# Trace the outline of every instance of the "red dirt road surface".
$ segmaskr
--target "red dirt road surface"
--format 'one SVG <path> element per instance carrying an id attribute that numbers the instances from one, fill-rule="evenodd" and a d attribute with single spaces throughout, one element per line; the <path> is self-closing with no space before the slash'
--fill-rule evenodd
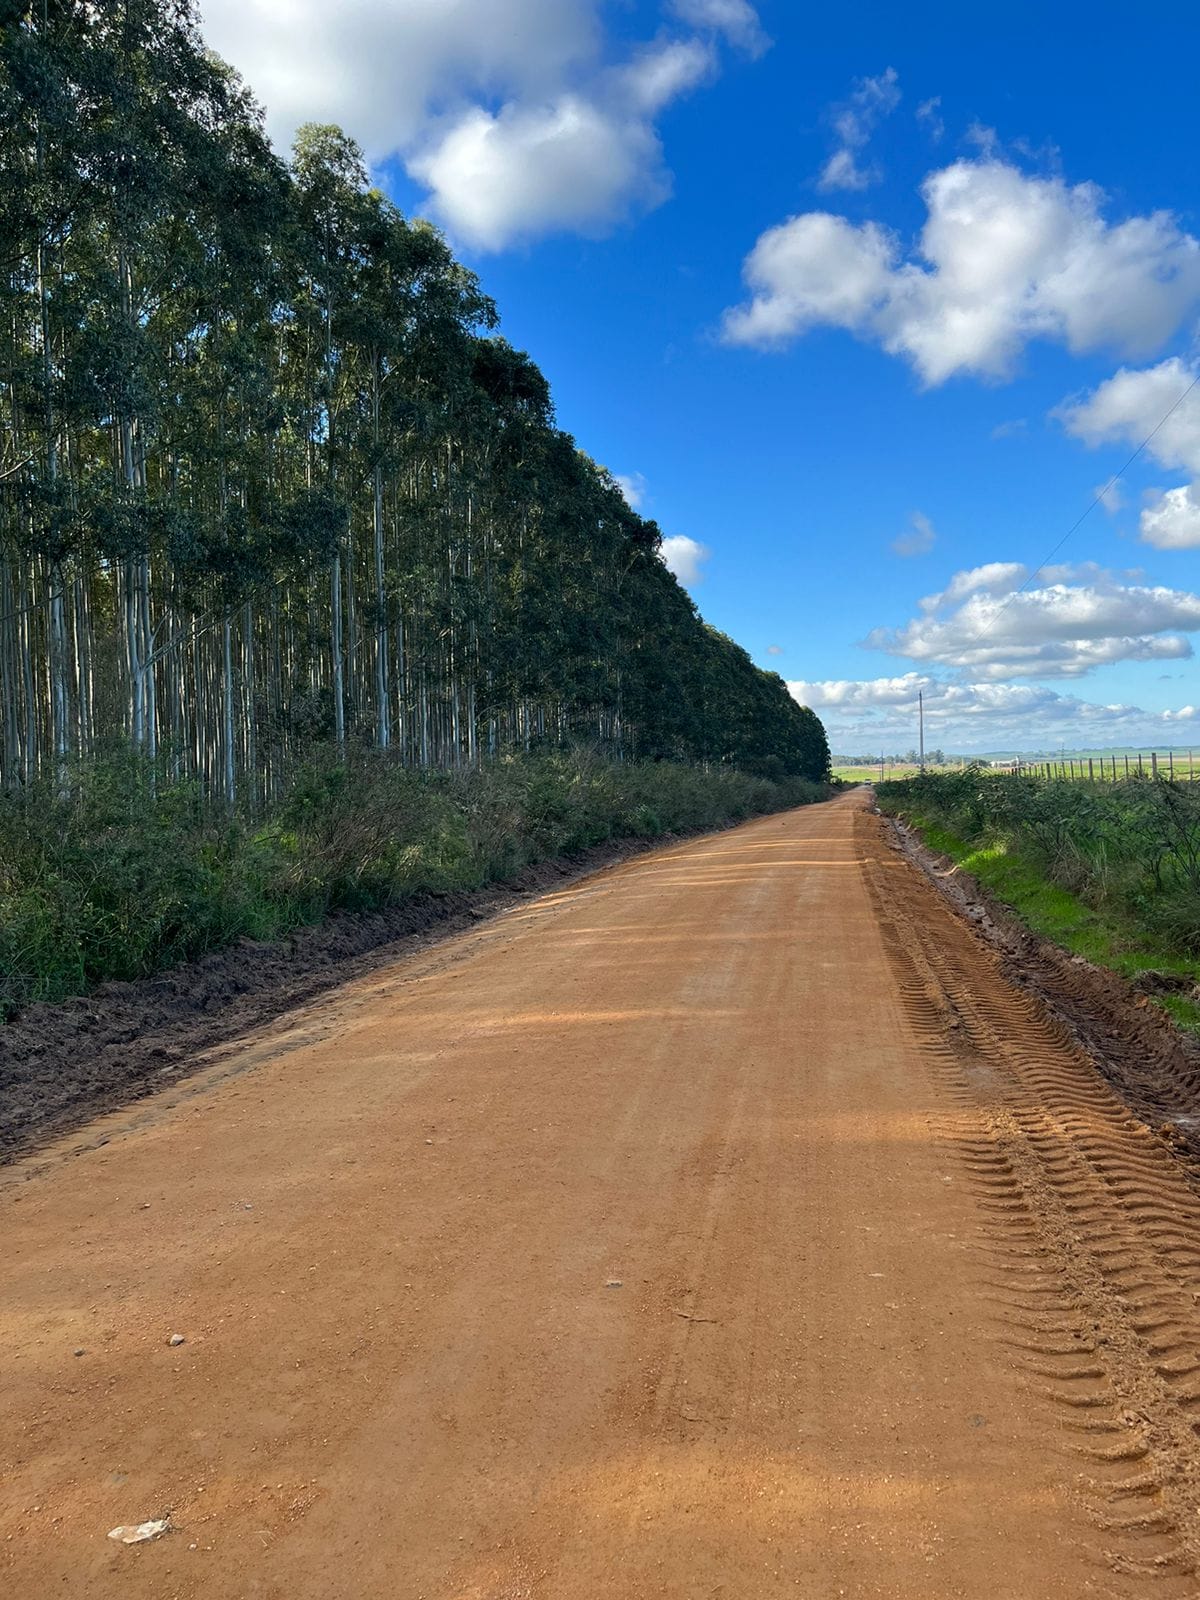
<path id="1" fill-rule="evenodd" d="M 853 796 L 648 855 L 532 903 L 349 986 L 227 1051 L 196 1075 L 9 1168 L 0 1185 L 0 1592 L 17 1600 L 577 1600 L 653 1596 L 690 1600 L 1193 1597 L 1200 1593 L 1200 1206 L 1186 1170 L 1031 996 L 1005 983 L 997 958 L 889 843 L 882 824 Z M 170 1516 L 166 1536 L 127 1548 L 106 1537 L 115 1525 Z"/>

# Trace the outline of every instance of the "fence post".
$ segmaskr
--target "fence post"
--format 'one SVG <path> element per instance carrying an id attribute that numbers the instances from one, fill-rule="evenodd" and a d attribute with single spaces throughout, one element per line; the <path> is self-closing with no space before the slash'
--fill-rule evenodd
<path id="1" fill-rule="evenodd" d="M 1088 758 L 1089 777 L 1089 781 L 1094 781 L 1094 773 L 1093 758 Z"/>
<path id="2" fill-rule="evenodd" d="M 1127 753 L 1124 757 L 1125 776 L 1127 780 L 1130 776 L 1129 759 Z"/>
<path id="3" fill-rule="evenodd" d="M 1157 757 L 1156 752 L 1152 751 L 1151 754 L 1151 770 L 1153 778 L 1157 778 L 1158 772 Z"/>

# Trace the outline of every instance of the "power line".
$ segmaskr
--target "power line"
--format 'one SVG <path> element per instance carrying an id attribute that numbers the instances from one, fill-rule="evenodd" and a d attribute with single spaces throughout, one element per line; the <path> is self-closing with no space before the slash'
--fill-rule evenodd
<path id="1" fill-rule="evenodd" d="M 1019 587 L 1011 592 L 999 610 L 968 640 L 968 647 L 974 647 L 991 631 L 1014 601 L 1024 593 L 1062 549 L 1086 519 L 1138 458 L 1188 397 L 1200 384 L 1200 371 L 1122 465 L 1096 493 L 1086 508 L 1052 549 Z M 918 695 L 923 738 L 923 692 Z"/>
<path id="2" fill-rule="evenodd" d="M 1021 585 L 1010 594 L 1004 604 L 969 641 L 973 645 L 992 629 L 1015 599 L 1024 593 L 1062 549 L 1098 504 L 1102 503 L 1105 497 L 1143 452 L 1188 397 L 1200 384 L 1200 371 L 1188 386 L 1112 477 L 1098 490 L 1089 504 L 1058 542 Z"/>

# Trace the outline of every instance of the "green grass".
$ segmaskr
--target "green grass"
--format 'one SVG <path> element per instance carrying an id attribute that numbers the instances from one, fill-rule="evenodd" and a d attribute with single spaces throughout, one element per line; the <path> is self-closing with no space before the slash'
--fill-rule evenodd
<path id="1" fill-rule="evenodd" d="M 846 782 L 864 782 L 878 781 L 880 776 L 879 763 L 833 766 L 832 773 L 834 778 Z M 894 779 L 910 776 L 919 770 L 914 764 L 886 762 L 884 766 L 884 779 Z"/>
<path id="2" fill-rule="evenodd" d="M 1035 861 L 1023 856 L 1012 844 L 1002 841 L 974 844 L 963 840 L 935 818 L 905 811 L 904 818 L 931 848 L 951 859 L 1000 902 L 1012 909 L 1031 930 L 1065 949 L 1131 980 L 1148 971 L 1185 975 L 1200 985 L 1200 961 L 1169 947 L 1114 912 L 1093 908 L 1073 893 L 1050 882 Z M 1183 1028 L 1200 1033 L 1200 1003 L 1179 994 L 1151 997 Z"/>

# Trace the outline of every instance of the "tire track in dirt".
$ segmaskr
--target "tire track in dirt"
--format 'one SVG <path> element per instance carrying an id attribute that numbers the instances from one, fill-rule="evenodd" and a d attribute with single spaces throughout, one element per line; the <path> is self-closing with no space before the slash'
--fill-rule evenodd
<path id="1" fill-rule="evenodd" d="M 928 848 L 911 828 L 894 817 L 883 824 L 882 843 L 892 842 L 929 880 L 939 893 L 1002 956 L 1001 970 L 1009 985 L 1034 996 L 1060 1020 L 1131 1109 L 1200 1161 L 1200 1039 L 1183 1033 L 1142 991 L 1117 975 L 1034 934 L 1019 918 L 952 862 Z"/>
<path id="2" fill-rule="evenodd" d="M 982 1225 L 976 1247 L 981 1291 L 995 1309 L 997 1342 L 1057 1423 L 1099 1535 L 1099 1552 L 1113 1578 L 1128 1580 L 1130 1594 L 1194 1598 L 1200 1565 L 1200 1243 L 1195 1228 L 1196 1192 L 1187 1169 L 1127 1107 L 1064 1025 L 1033 996 L 1007 983 L 998 954 L 965 928 L 931 884 L 915 873 L 886 871 L 879 819 L 863 813 L 859 828 L 876 842 L 869 878 L 905 1010 L 947 1107 L 943 1130 L 976 1194 Z"/>

